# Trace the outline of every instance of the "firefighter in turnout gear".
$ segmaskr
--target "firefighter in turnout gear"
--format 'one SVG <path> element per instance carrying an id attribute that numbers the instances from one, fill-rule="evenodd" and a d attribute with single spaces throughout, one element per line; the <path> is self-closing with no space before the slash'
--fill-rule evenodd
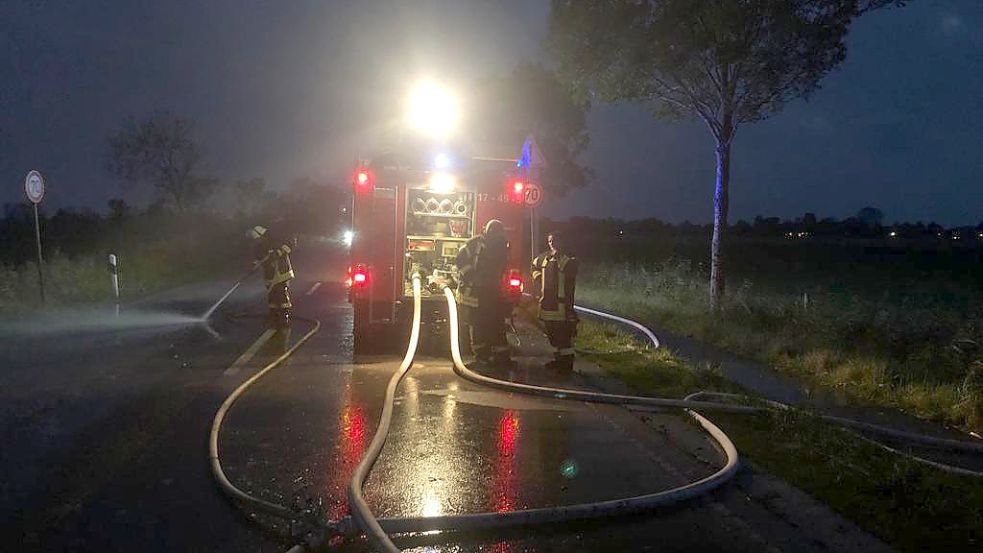
<path id="1" fill-rule="evenodd" d="M 574 311 L 576 278 L 578 269 L 578 260 L 566 251 L 563 239 L 558 233 L 551 233 L 548 237 L 548 251 L 536 257 L 532 263 L 532 276 L 539 298 L 539 318 L 543 323 L 550 344 L 555 348 L 554 360 L 546 364 L 547 368 L 572 371 L 575 354 L 573 343 L 579 319 Z"/>
<path id="2" fill-rule="evenodd" d="M 502 221 L 492 219 L 486 224 L 483 234 L 472 238 L 459 251 L 455 261 L 458 271 L 457 301 L 461 307 L 462 319 L 470 328 L 471 345 L 478 365 L 493 365 L 498 368 L 513 368 L 516 364 L 511 358 L 511 349 L 506 338 L 506 318 L 510 315 L 512 306 L 505 296 L 504 281 L 508 260 L 508 246 Z"/>
<path id="3" fill-rule="evenodd" d="M 254 242 L 254 265 L 262 267 L 264 280 L 267 292 L 270 326 L 275 329 L 284 330 L 289 328 L 290 313 L 292 306 L 289 294 L 289 283 L 295 276 L 289 256 L 296 248 L 297 242 L 295 237 L 288 240 L 275 240 L 267 228 L 260 226 L 256 226 L 248 231 Z"/>

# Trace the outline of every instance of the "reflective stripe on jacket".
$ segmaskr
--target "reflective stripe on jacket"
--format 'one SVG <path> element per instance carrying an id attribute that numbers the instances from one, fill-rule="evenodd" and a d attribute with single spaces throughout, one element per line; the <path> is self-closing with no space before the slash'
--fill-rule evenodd
<path id="1" fill-rule="evenodd" d="M 289 256 L 293 249 L 291 245 L 284 243 L 275 248 L 268 250 L 265 256 L 259 261 L 263 266 L 264 278 L 267 288 L 292 280 L 295 276 Z"/>
<path id="2" fill-rule="evenodd" d="M 478 307 L 479 301 L 475 293 L 473 279 L 475 272 L 477 260 L 479 255 L 484 248 L 484 242 L 481 236 L 471 238 L 458 252 L 455 261 L 458 271 L 459 285 L 456 291 L 457 300 L 460 304 L 472 307 Z"/>
<path id="3" fill-rule="evenodd" d="M 573 307 L 575 300 L 575 289 L 578 264 L 576 258 L 562 253 L 544 253 L 534 259 L 532 265 L 532 274 L 534 282 L 539 281 L 540 302 L 539 319 L 546 321 L 574 321 L 578 320 Z"/>

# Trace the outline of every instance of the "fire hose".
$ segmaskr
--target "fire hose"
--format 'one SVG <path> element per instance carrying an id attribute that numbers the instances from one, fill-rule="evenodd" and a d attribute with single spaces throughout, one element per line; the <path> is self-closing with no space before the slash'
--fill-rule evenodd
<path id="1" fill-rule="evenodd" d="M 983 453 L 983 442 L 973 442 L 937 437 L 904 431 L 847 418 L 819 413 L 814 416 L 822 420 L 857 431 L 861 431 L 945 450 L 976 453 Z M 970 476 L 983 477 L 983 473 L 925 459 L 885 445 L 857 434 L 861 438 L 886 450 L 909 458 L 915 461 L 952 473 Z M 629 325 L 643 332 L 652 342 L 654 349 L 661 346 L 656 336 L 646 327 L 637 322 L 600 311 L 576 305 L 576 310 L 598 317 Z M 716 397 L 721 399 L 740 400 L 746 401 L 751 398 L 737 394 L 702 391 L 690 395 L 689 398 Z M 758 398 L 757 401 L 762 401 L 773 408 L 786 410 L 794 408 L 787 404 Z"/>
<path id="2" fill-rule="evenodd" d="M 310 324 L 311 328 L 291 346 L 280 355 L 238 386 L 223 402 L 214 416 L 210 431 L 208 443 L 208 455 L 211 472 L 221 491 L 232 499 L 252 507 L 258 511 L 274 516 L 291 520 L 301 520 L 307 517 L 307 513 L 300 513 L 286 506 L 259 498 L 237 487 L 229 480 L 222 467 L 219 452 L 219 439 L 222 425 L 230 409 L 246 390 L 270 372 L 281 365 L 311 338 L 319 332 L 321 324 L 319 320 L 295 316 L 293 320 Z M 242 275 L 219 300 L 214 303 L 202 317 L 202 321 L 207 321 L 211 314 L 237 290 L 243 281 L 254 273 L 259 268 L 258 263 Z M 322 526 L 321 521 L 315 521 L 313 526 Z M 322 525 L 330 529 L 330 523 Z"/>
<path id="3" fill-rule="evenodd" d="M 386 390 L 384 405 L 377 430 L 373 439 L 355 470 L 348 487 L 349 509 L 355 522 L 370 538 L 380 548 L 387 551 L 399 551 L 390 539 L 370 510 L 364 498 L 362 488 L 388 437 L 396 389 L 411 367 L 419 340 L 421 313 L 421 278 L 418 273 L 413 276 L 412 283 L 414 303 L 411 333 L 406 352 L 400 365 L 390 380 Z"/>
<path id="4" fill-rule="evenodd" d="M 715 473 L 695 482 L 668 490 L 626 498 L 574 505 L 505 512 L 492 512 L 431 517 L 401 517 L 377 519 L 370 529 L 358 523 L 376 547 L 386 552 L 399 552 L 386 533 L 400 533 L 457 530 L 482 530 L 634 514 L 687 500 L 709 492 L 723 484 L 737 473 L 739 456 L 735 446 L 722 430 L 693 408 L 740 413 L 765 413 L 769 408 L 698 400 L 702 397 L 717 397 L 723 399 L 748 399 L 738 395 L 707 392 L 697 392 L 682 399 L 610 394 L 539 386 L 503 381 L 479 374 L 467 368 L 460 353 L 457 305 L 452 290 L 445 288 L 449 317 L 450 340 L 454 371 L 463 378 L 476 383 L 504 390 L 558 399 L 625 405 L 639 405 L 663 407 L 682 407 L 716 442 L 726 457 L 726 464 Z M 820 416 L 825 420 L 846 426 L 857 428 L 931 445 L 967 451 L 983 451 L 983 445 L 908 433 L 857 421 L 830 416 Z M 591 309 L 577 307 L 581 311 L 629 325 L 644 332 L 657 348 L 660 344 L 654 334 L 640 323 Z M 922 459 L 877 443 L 886 449 L 955 473 L 978 476 L 983 474 Z M 772 408 L 787 409 L 791 407 L 775 402 L 764 402 Z M 407 370 L 398 371 L 394 379 L 404 377 L 411 362 L 404 358 Z M 363 505 L 358 508 L 359 516 L 371 515 L 371 511 Z"/>
<path id="5" fill-rule="evenodd" d="M 294 317 L 295 321 L 305 322 L 312 325 L 311 329 L 294 344 L 279 356 L 237 387 L 224 401 L 214 416 L 210 432 L 208 450 L 209 460 L 212 474 L 222 491 L 233 499 L 246 503 L 261 511 L 275 516 L 291 518 L 299 518 L 298 514 L 287 507 L 261 499 L 246 492 L 237 487 L 229 481 L 222 467 L 219 455 L 219 436 L 224 419 L 232 406 L 248 388 L 268 373 L 282 364 L 319 331 L 321 324 L 318 320 Z"/>
<path id="6" fill-rule="evenodd" d="M 573 505 L 504 512 L 491 512 L 431 517 L 409 517 L 375 518 L 364 499 L 362 488 L 388 437 L 396 388 L 411 368 L 419 339 L 421 311 L 421 277 L 413 275 L 414 313 L 410 339 L 403 360 L 389 383 L 379 425 L 371 444 L 354 472 L 348 489 L 351 517 L 338 521 L 323 521 L 318 526 L 333 533 L 352 534 L 359 528 L 379 550 L 390 552 L 399 551 L 388 534 L 413 532 L 479 530 L 580 520 L 638 513 L 691 499 L 717 488 L 736 474 L 739 459 L 736 447 L 721 429 L 693 408 L 738 413 L 761 413 L 770 408 L 700 400 L 706 398 L 746 400 L 743 396 L 710 392 L 697 392 L 682 399 L 612 394 L 538 386 L 504 381 L 481 375 L 467 368 L 461 356 L 457 305 L 452 290 L 444 288 L 448 306 L 451 351 L 454 371 L 461 377 L 476 383 L 508 391 L 559 399 L 625 405 L 683 408 L 715 441 L 726 458 L 725 466 L 705 478 L 673 489 L 626 498 Z M 218 449 L 218 437 L 225 414 L 248 387 L 281 364 L 319 330 L 319 321 L 297 318 L 301 321 L 313 323 L 314 327 L 289 349 L 237 388 L 224 402 L 214 418 L 209 443 L 209 456 L 213 474 L 223 491 L 232 498 L 272 515 L 295 519 L 304 516 L 284 506 L 261 499 L 242 491 L 230 482 L 222 470 Z M 833 416 L 820 416 L 825 420 L 846 426 L 934 446 L 963 451 L 983 452 L 983 445 L 914 434 Z M 629 325 L 645 333 L 656 348 L 660 344 L 654 334 L 640 323 L 577 305 L 578 310 Z M 874 442 L 885 449 L 950 472 L 974 476 L 983 474 L 923 459 Z M 325 542 L 322 532 L 312 536 L 308 545 L 314 549 Z M 789 409 L 788 405 L 765 401 L 772 408 Z M 299 545 L 291 549 L 291 553 L 303 552 L 306 547 Z"/>
<path id="7" fill-rule="evenodd" d="M 351 522 L 364 532 L 377 547 L 388 552 L 399 551 L 387 534 L 441 530 L 490 529 L 512 526 L 539 524 L 634 513 L 685 500 L 712 490 L 731 478 L 738 468 L 738 454 L 733 444 L 725 434 L 709 420 L 692 411 L 687 411 L 718 443 L 727 457 L 725 466 L 712 475 L 693 483 L 669 490 L 629 498 L 574 505 L 507 512 L 494 512 L 434 517 L 404 517 L 375 519 L 364 498 L 362 488 L 388 437 L 396 388 L 411 367 L 418 343 L 421 314 L 421 285 L 419 275 L 413 277 L 414 313 L 410 339 L 403 360 L 389 383 L 379 425 L 372 442 L 355 470 L 348 489 L 352 520 L 326 521 L 322 527 L 333 532 L 351 533 L 354 529 Z M 214 417 L 209 440 L 209 458 L 213 476 L 220 487 L 229 497 L 270 515 L 295 520 L 305 516 L 288 507 L 259 498 L 235 486 L 227 477 L 222 468 L 219 453 L 219 436 L 224 419 L 232 406 L 249 387 L 285 361 L 320 329 L 320 321 L 296 317 L 295 320 L 312 323 L 312 329 L 286 351 L 236 388 L 225 400 Z M 555 397 L 612 403 L 637 403 L 645 405 L 680 406 L 697 406 L 734 412 L 750 412 L 758 408 L 707 402 L 626 396 L 541 388 Z M 460 353 L 457 305 L 451 290 L 445 288 L 449 311 L 452 354 L 455 370 L 460 376 L 490 385 L 510 385 L 475 373 L 465 367 Z M 317 533 L 308 545 L 315 547 L 324 542 L 324 533 Z M 534 393 L 532 387 L 516 384 L 521 392 Z M 297 545 L 290 552 L 305 551 L 305 546 Z"/>
<path id="8" fill-rule="evenodd" d="M 201 318 L 202 321 L 207 321 L 220 305 L 226 301 L 241 285 L 243 281 L 250 276 L 260 268 L 261 264 L 255 264 L 243 274 L 224 295 L 209 308 Z"/>
<path id="9" fill-rule="evenodd" d="M 411 334 L 411 342 L 403 361 L 390 383 L 380 426 L 372 445 L 380 444 L 366 454 L 352 479 L 348 490 L 354 520 L 377 548 L 390 553 L 400 551 L 389 538 L 388 533 L 399 533 L 456 530 L 483 530 L 513 526 L 532 525 L 639 513 L 690 499 L 715 489 L 731 478 L 738 469 L 738 453 L 731 440 L 709 420 L 692 410 L 686 410 L 714 439 L 726 456 L 726 464 L 716 472 L 698 481 L 668 490 L 626 498 L 564 506 L 504 512 L 491 512 L 430 517 L 401 517 L 374 519 L 360 494 L 353 493 L 354 488 L 360 488 L 386 439 L 395 387 L 412 365 L 411 355 L 415 345 Z M 452 290 L 444 288 L 448 306 L 451 349 L 455 372 L 461 377 L 482 384 L 512 391 L 557 398 L 617 404 L 634 404 L 679 407 L 700 407 L 731 412 L 756 412 L 761 408 L 712 402 L 606 394 L 535 386 L 506 382 L 480 375 L 467 368 L 461 356 L 457 306 Z"/>

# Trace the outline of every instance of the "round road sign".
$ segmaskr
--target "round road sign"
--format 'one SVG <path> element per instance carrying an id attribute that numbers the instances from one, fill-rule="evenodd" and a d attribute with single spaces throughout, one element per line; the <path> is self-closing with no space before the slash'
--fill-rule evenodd
<path id="1" fill-rule="evenodd" d="M 32 202 L 36 204 L 40 202 L 44 195 L 44 181 L 42 176 L 37 170 L 32 170 L 27 175 L 25 181 L 25 189 L 28 199 Z"/>
<path id="2" fill-rule="evenodd" d="M 542 203 L 543 197 L 543 189 L 539 184 L 526 182 L 525 201 L 525 206 L 532 208 L 538 207 Z"/>

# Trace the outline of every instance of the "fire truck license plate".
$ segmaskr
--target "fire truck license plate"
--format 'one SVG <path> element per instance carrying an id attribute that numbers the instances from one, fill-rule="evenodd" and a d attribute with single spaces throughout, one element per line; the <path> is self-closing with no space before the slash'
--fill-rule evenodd
<path id="1" fill-rule="evenodd" d="M 505 194 L 494 195 L 485 193 L 478 193 L 477 196 L 477 201 L 482 202 L 490 202 L 509 203 L 509 201 Z"/>

